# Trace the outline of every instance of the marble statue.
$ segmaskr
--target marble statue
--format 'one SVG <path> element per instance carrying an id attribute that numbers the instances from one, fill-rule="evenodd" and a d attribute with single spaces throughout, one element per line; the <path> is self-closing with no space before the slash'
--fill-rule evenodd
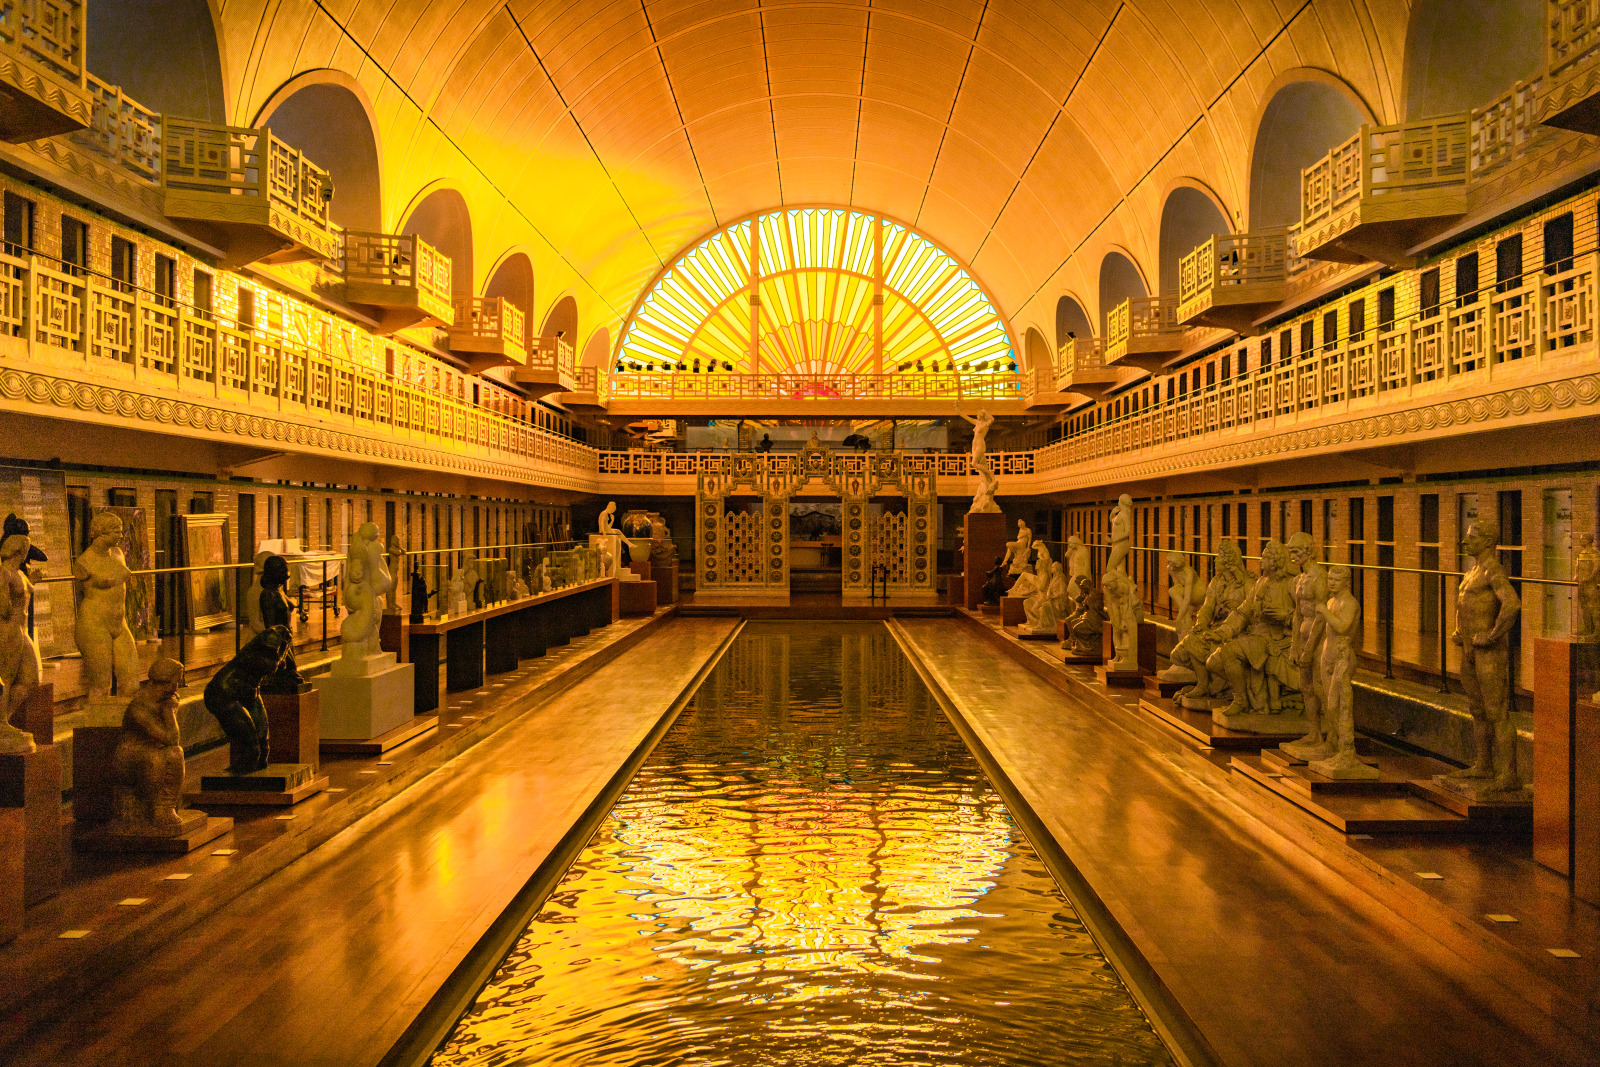
<path id="1" fill-rule="evenodd" d="M 960 412 L 958 407 L 956 415 L 974 427 L 969 457 L 972 468 L 981 471 L 989 468 L 987 457 L 986 436 L 994 420 L 992 415 L 986 410 L 980 410 L 976 418 L 970 417 Z"/>
<path id="2" fill-rule="evenodd" d="M 1106 567 L 1107 571 L 1118 569 L 1127 570 L 1126 562 L 1129 555 L 1133 525 L 1133 509 L 1130 495 L 1125 493 L 1120 495 L 1117 505 L 1111 511 L 1110 524 L 1111 551 Z"/>
<path id="3" fill-rule="evenodd" d="M 260 598 L 263 591 L 262 576 L 265 563 L 274 554 L 267 551 L 260 551 L 255 554 L 251 583 L 246 594 L 244 603 L 246 622 L 240 634 L 241 644 L 246 642 L 267 628 L 260 608 Z"/>
<path id="4" fill-rule="evenodd" d="M 529 596 L 529 589 L 521 574 L 513 569 L 508 575 L 508 583 L 512 599 L 522 599 Z"/>
<path id="5" fill-rule="evenodd" d="M 1018 530 L 1016 540 L 1007 543 L 1001 562 L 1009 563 L 1008 573 L 1013 576 L 1018 576 L 1031 565 L 1033 538 L 1031 530 L 1024 521 L 1019 519 L 1017 523 Z"/>
<path id="6" fill-rule="evenodd" d="M 1305 737 L 1281 746 L 1285 752 L 1307 761 L 1325 759 L 1333 754 L 1336 738 L 1330 729 L 1332 723 L 1321 703 L 1325 685 L 1321 672 L 1324 621 L 1323 614 L 1329 595 L 1326 570 L 1318 559 L 1310 534 L 1301 530 L 1290 537 L 1288 547 L 1292 562 L 1300 571 L 1294 583 L 1295 618 L 1289 656 L 1298 673 L 1298 684 L 1309 729 Z"/>
<path id="7" fill-rule="evenodd" d="M 1066 639 L 1069 652 L 1075 656 L 1100 657 L 1103 651 L 1103 628 L 1107 620 L 1103 591 L 1086 576 L 1081 576 L 1078 580 L 1081 593 L 1077 611 L 1066 621 Z"/>
<path id="8" fill-rule="evenodd" d="M 1031 564 L 1026 566 L 1016 577 L 1005 594 L 1010 597 L 1026 599 L 1039 591 L 1048 584 L 1049 572 L 1047 566 L 1042 574 L 1036 573 Z"/>
<path id="9" fill-rule="evenodd" d="M 214 675 L 205 687 L 203 701 L 206 710 L 216 718 L 230 742 L 230 764 L 226 772 L 231 775 L 247 775 L 266 767 L 268 759 L 269 724 L 260 694 L 262 683 L 282 667 L 293 640 L 285 627 L 273 625 L 242 648 L 237 655 Z"/>
<path id="10" fill-rule="evenodd" d="M 404 574 L 405 551 L 399 535 L 392 535 L 388 538 L 386 563 L 390 579 L 387 590 L 384 596 L 385 604 L 384 615 L 400 615 L 400 596 L 398 578 Z"/>
<path id="11" fill-rule="evenodd" d="M 291 574 L 287 560 L 282 555 L 270 555 L 262 564 L 262 591 L 256 599 L 263 625 L 252 641 L 276 627 L 289 634 L 293 607 L 285 591 Z M 262 684 L 267 692 L 286 693 L 298 693 L 306 683 L 298 671 L 291 640 L 286 646 L 277 668 Z"/>
<path id="12" fill-rule="evenodd" d="M 1025 600 L 1024 609 L 1027 628 L 1033 633 L 1055 635 L 1057 625 L 1071 604 L 1063 566 L 1058 562 L 1051 562 L 1047 573 L 1039 576 L 1036 590 Z"/>
<path id="13" fill-rule="evenodd" d="M 1577 546 L 1574 557 L 1574 567 L 1576 619 L 1575 634 L 1576 639 L 1589 642 L 1600 641 L 1600 551 L 1596 548 L 1594 535 L 1581 533 L 1577 538 Z"/>
<path id="14" fill-rule="evenodd" d="M 1380 775 L 1378 769 L 1359 760 L 1355 753 L 1352 676 L 1355 666 L 1354 633 L 1360 618 L 1360 603 L 1350 591 L 1351 569 L 1342 564 L 1328 569 L 1326 578 L 1329 600 L 1316 608 L 1322 632 L 1318 675 L 1322 685 L 1321 712 L 1325 723 L 1324 734 L 1329 740 L 1329 755 L 1309 762 L 1309 769 L 1328 778 L 1341 779 L 1377 779 Z"/>
<path id="15" fill-rule="evenodd" d="M 120 696 L 129 697 L 139 688 L 139 662 L 134 638 L 126 619 L 126 586 L 131 573 L 120 545 L 123 537 L 123 522 L 113 511 L 96 514 L 89 527 L 89 546 L 73 563 L 72 576 L 81 583 L 82 595 L 76 614 L 75 637 L 82 659 L 84 678 L 90 699 L 109 696 L 114 685 Z"/>
<path id="16" fill-rule="evenodd" d="M 1221 643 L 1220 624 L 1249 594 L 1252 575 L 1245 567 L 1240 550 L 1234 540 L 1223 540 L 1218 547 L 1216 573 L 1208 586 L 1191 631 L 1174 649 L 1171 655 L 1171 666 L 1156 675 L 1161 681 L 1190 683 L 1174 696 L 1175 703 L 1194 710 L 1210 710 L 1220 703 L 1227 703 L 1221 692 L 1224 679 L 1211 674 L 1206 665 L 1209 657 Z"/>
<path id="17" fill-rule="evenodd" d="M 1035 551 L 1034 569 L 1038 575 L 1043 576 L 1047 574 L 1054 560 L 1045 541 L 1036 541 L 1033 546 Z"/>
<path id="18" fill-rule="evenodd" d="M 614 526 L 614 517 L 616 510 L 616 501 L 610 501 L 602 512 L 598 521 L 598 532 L 603 535 L 612 535 L 616 533 Z"/>
<path id="19" fill-rule="evenodd" d="M 1121 567 L 1105 571 L 1102 581 L 1106 614 L 1112 626 L 1113 642 L 1113 657 L 1108 666 L 1110 670 L 1122 672 L 1136 672 L 1140 669 L 1138 661 L 1138 630 L 1143 618 L 1143 608 L 1137 585 Z"/>
<path id="20" fill-rule="evenodd" d="M 1187 554 L 1173 550 L 1166 555 L 1167 568 L 1169 581 L 1168 596 L 1174 619 L 1176 641 L 1182 641 L 1194 627 L 1197 602 L 1201 595 L 1201 581 L 1198 573 L 1190 563 Z"/>
<path id="21" fill-rule="evenodd" d="M 987 574 L 982 588 L 983 604 L 998 605 L 1000 598 L 1005 595 L 1004 578 L 1004 566 L 998 560 L 994 566 Z"/>
<path id="22" fill-rule="evenodd" d="M 980 487 L 973 500 L 968 514 L 999 513 L 1001 509 L 994 499 L 997 488 L 997 480 L 986 462 L 979 470 Z"/>
<path id="23" fill-rule="evenodd" d="M 1078 578 L 1090 576 L 1092 567 L 1090 550 L 1076 533 L 1068 537 L 1065 562 L 1070 582 L 1075 584 Z"/>
<path id="24" fill-rule="evenodd" d="M 1440 783 L 1476 797 L 1497 794 L 1509 798 L 1520 797 L 1522 790 L 1516 759 L 1517 730 L 1511 716 L 1511 680 L 1509 674 L 1509 634 L 1520 612 L 1520 600 L 1497 557 L 1498 530 L 1483 520 L 1471 522 L 1461 544 L 1474 563 L 1459 582 L 1456 615 L 1456 630 L 1450 639 L 1462 649 L 1460 676 L 1473 722 L 1475 756 L 1471 766 L 1438 777 Z"/>
<path id="25" fill-rule="evenodd" d="M 602 548 L 600 552 L 601 556 L 601 577 L 614 578 L 618 575 L 615 557 L 609 549 Z"/>
<path id="26" fill-rule="evenodd" d="M 1245 561 L 1234 541 L 1223 541 L 1216 551 L 1216 575 L 1206 587 L 1205 596 L 1195 616 L 1195 625 L 1173 650 L 1170 668 L 1156 672 L 1161 681 L 1183 681 L 1190 684 L 1173 695 L 1173 701 L 1191 710 L 1209 710 L 1228 701 L 1222 694 L 1222 676 L 1213 677 L 1205 662 L 1223 641 L 1217 626 L 1250 595 L 1251 572 L 1245 570 Z"/>
<path id="27" fill-rule="evenodd" d="M 32 584 L 25 571 L 32 547 L 29 535 L 13 532 L 0 539 L 0 686 L 4 687 L 0 695 L 0 754 L 25 754 L 37 750 L 32 736 L 10 724 L 12 715 L 26 706 L 28 699 L 40 683 L 41 663 L 38 648 L 28 629 L 29 606 L 32 596 Z"/>
<path id="28" fill-rule="evenodd" d="M 341 649 L 340 659 L 333 669 L 339 673 L 366 673 L 367 657 L 379 654 L 379 598 L 389 592 L 394 583 L 386 564 L 376 525 L 369 522 L 359 527 L 350 541 L 342 576 L 343 596 L 348 613 L 340 629 Z"/>
<path id="29" fill-rule="evenodd" d="M 183 686 L 184 664 L 163 656 L 152 663 L 146 680 L 136 689 L 124 713 L 120 737 L 114 754 L 114 814 L 112 828 L 113 833 L 158 837 L 182 834 L 185 822 L 179 814 L 185 762 L 177 716 L 177 691 Z"/>
<path id="30" fill-rule="evenodd" d="M 547 593 L 552 591 L 551 579 L 547 561 L 541 560 L 534 570 L 533 576 L 534 580 L 534 589 L 536 593 Z"/>
<path id="31" fill-rule="evenodd" d="M 456 614 L 464 613 L 473 607 L 482 585 L 475 558 L 466 557 L 448 582 L 449 600 L 449 610 Z"/>
<path id="32" fill-rule="evenodd" d="M 1289 655 L 1296 615 L 1294 592 L 1295 572 L 1286 547 L 1275 539 L 1268 541 L 1262 552 L 1262 570 L 1248 598 L 1215 628 L 1223 635 L 1219 647 L 1208 657 L 1206 669 L 1225 678 L 1231 692 L 1231 703 L 1213 712 L 1218 724 L 1247 730 L 1242 718 L 1256 716 L 1280 716 L 1300 723 L 1299 672 Z"/>

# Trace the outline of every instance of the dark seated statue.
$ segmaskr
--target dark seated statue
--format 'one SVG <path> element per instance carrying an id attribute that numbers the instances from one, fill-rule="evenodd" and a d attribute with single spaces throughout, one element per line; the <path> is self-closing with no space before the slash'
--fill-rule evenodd
<path id="1" fill-rule="evenodd" d="M 1001 597 L 1005 595 L 1006 587 L 1005 582 L 1006 572 L 1004 563 L 998 561 L 986 576 L 982 590 L 984 604 L 998 606 Z"/>
<path id="2" fill-rule="evenodd" d="M 263 682 L 281 669 L 292 648 L 292 639 L 288 629 L 281 625 L 271 625 L 247 644 L 208 682 L 203 695 L 204 706 L 218 721 L 230 742 L 229 775 L 246 775 L 265 768 L 268 762 L 269 724 L 260 693 Z"/>
<path id="3" fill-rule="evenodd" d="M 288 561 L 282 555 L 271 555 L 263 562 L 259 603 L 263 622 L 269 630 L 276 627 L 290 633 L 293 606 L 286 591 L 290 576 Z M 262 685 L 266 691 L 276 693 L 293 693 L 301 691 L 307 684 L 298 671 L 291 640 L 287 643 L 282 664 Z"/>

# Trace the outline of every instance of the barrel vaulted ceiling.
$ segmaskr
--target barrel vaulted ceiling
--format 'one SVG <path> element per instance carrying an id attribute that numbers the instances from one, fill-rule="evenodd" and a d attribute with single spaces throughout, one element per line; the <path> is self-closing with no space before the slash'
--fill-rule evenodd
<path id="1" fill-rule="evenodd" d="M 1337 72 L 1380 119 L 1397 113 L 1409 4 L 1402 0 L 727 0 L 295 0 L 219 0 L 223 69 L 232 121 L 252 121 L 292 78 L 327 67 L 355 79 L 371 103 L 379 138 L 385 225 L 398 228 L 408 206 L 436 182 L 459 188 L 471 205 L 479 286 L 507 250 L 525 250 L 535 263 L 537 314 L 567 292 L 580 302 L 584 333 L 618 325 L 649 281 L 684 245 L 747 214 L 783 205 L 853 205 L 914 225 L 970 265 L 1020 333 L 1036 324 L 1047 337 L 1056 297 L 1072 291 L 1092 307 L 1100 258 L 1120 246 L 1153 275 L 1163 195 L 1181 180 L 1199 181 L 1241 223 L 1246 211 L 1252 133 L 1274 83 L 1301 67 Z"/>

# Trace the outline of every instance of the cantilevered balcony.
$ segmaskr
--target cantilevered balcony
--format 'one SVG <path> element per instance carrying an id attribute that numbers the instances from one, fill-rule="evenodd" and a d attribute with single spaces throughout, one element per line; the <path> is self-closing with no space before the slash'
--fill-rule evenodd
<path id="1" fill-rule="evenodd" d="M 576 370 L 575 381 L 570 390 L 553 398 L 564 407 L 581 412 L 598 413 L 608 410 L 609 383 L 607 369 L 600 367 L 584 367 Z"/>
<path id="2" fill-rule="evenodd" d="M 1076 393 L 1093 398 L 1099 396 L 1132 378 L 1134 374 L 1132 368 L 1121 368 L 1107 365 L 1104 359 L 1105 345 L 1103 340 L 1071 337 L 1061 348 L 1057 364 L 1056 391 L 1060 393 Z"/>
<path id="3" fill-rule="evenodd" d="M 1186 326 L 1212 326 L 1254 336 L 1256 318 L 1288 297 L 1287 230 L 1279 229 L 1257 233 L 1216 235 L 1183 258 L 1180 264 L 1180 286 L 1177 321 Z"/>
<path id="4" fill-rule="evenodd" d="M 82 130 L 90 125 L 93 106 L 85 82 L 84 50 L 86 7 L 84 0 L 0 0 L 0 139 L 16 143 Z"/>
<path id="5" fill-rule="evenodd" d="M 367 308 L 379 322 L 380 332 L 387 334 L 412 326 L 429 325 L 448 327 L 454 323 L 451 260 L 416 236 L 347 231 L 343 234 L 345 293 L 346 302 Z"/>
<path id="6" fill-rule="evenodd" d="M 526 364 L 516 368 L 515 381 L 534 397 L 552 393 L 571 393 L 577 386 L 576 360 L 573 346 L 563 338 L 539 338 L 528 356 Z"/>
<path id="7" fill-rule="evenodd" d="M 1546 68 L 1535 80 L 1534 122 L 1584 134 L 1600 134 L 1600 5 L 1593 0 L 1548 0 L 1546 7 Z"/>
<path id="8" fill-rule="evenodd" d="M 279 264 L 335 257 L 340 249 L 339 237 L 327 214 L 334 190 L 329 174 L 266 129 L 233 127 L 165 115 L 161 130 L 163 211 L 185 229 L 224 252 L 223 268 L 233 268 L 256 262 Z"/>
<path id="9" fill-rule="evenodd" d="M 1471 116 L 1463 114 L 1391 126 L 1363 125 L 1359 133 L 1302 173 L 1302 214 L 1296 254 L 1304 257 L 1350 263 L 1377 262 L 1393 266 L 1406 265 L 1408 249 L 1443 230 L 1467 211 Z"/>
<path id="10" fill-rule="evenodd" d="M 470 371 L 476 374 L 495 367 L 512 365 L 521 366 L 528 360 L 525 342 L 525 315 L 515 304 L 503 297 L 457 297 L 454 308 L 454 323 L 448 329 L 449 347 L 452 352 L 464 358 Z"/>
<path id="11" fill-rule="evenodd" d="M 1171 295 L 1164 297 L 1145 297 L 1126 300 L 1109 312 L 1104 360 L 1107 366 L 1157 372 L 1164 363 L 1182 350 L 1186 329 L 1177 318 L 1178 300 Z"/>

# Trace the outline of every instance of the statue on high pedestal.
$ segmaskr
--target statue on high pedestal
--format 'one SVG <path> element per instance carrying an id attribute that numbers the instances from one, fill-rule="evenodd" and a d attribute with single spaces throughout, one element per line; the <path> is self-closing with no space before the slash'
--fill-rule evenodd
<path id="1" fill-rule="evenodd" d="M 293 606 L 285 590 L 290 580 L 289 566 L 285 557 L 273 554 L 262 563 L 261 592 L 257 599 L 262 627 L 252 640 L 275 628 L 290 634 Z M 263 689 L 273 693 L 298 693 L 307 684 L 298 671 L 293 649 L 293 643 L 291 639 L 285 647 L 276 669 L 263 683 Z"/>
<path id="2" fill-rule="evenodd" d="M 1130 550 L 1133 521 L 1133 509 L 1130 495 L 1125 493 L 1120 495 L 1118 503 L 1111 511 L 1110 526 L 1111 551 L 1106 567 L 1107 572 L 1118 568 L 1127 571 L 1127 560 Z"/>
<path id="3" fill-rule="evenodd" d="M 1516 755 L 1517 731 L 1511 716 L 1511 692 L 1509 634 L 1520 612 L 1520 600 L 1497 556 L 1498 530 L 1482 520 L 1472 521 L 1461 544 L 1474 563 L 1459 582 L 1456 616 L 1457 627 L 1452 639 L 1461 649 L 1460 677 L 1473 721 L 1475 758 L 1471 766 L 1437 777 L 1437 782 L 1472 796 L 1520 799 L 1524 792 L 1518 771 Z"/>
<path id="4" fill-rule="evenodd" d="M 421 566 L 412 568 L 410 579 L 410 621 L 414 623 L 421 623 L 425 619 L 429 602 L 436 594 L 428 590 L 426 580 L 422 573 Z"/>
<path id="5" fill-rule="evenodd" d="M 340 629 L 341 649 L 340 659 L 333 669 L 339 673 L 366 673 L 366 659 L 379 653 L 379 597 L 388 593 L 394 583 L 386 565 L 376 525 L 369 522 L 360 526 L 351 539 L 342 575 L 343 593 L 348 613 Z"/>
<path id="6" fill-rule="evenodd" d="M 398 615 L 400 611 L 400 598 L 398 578 L 404 573 L 405 550 L 399 535 L 391 534 L 387 546 L 387 570 L 390 576 L 387 591 L 384 595 L 385 604 L 384 615 Z"/>
<path id="7" fill-rule="evenodd" d="M 126 589 L 131 573 L 122 550 L 123 522 L 114 512 L 102 512 L 93 518 L 89 530 L 89 547 L 74 561 L 72 572 L 81 585 L 82 596 L 77 608 L 75 636 L 82 660 L 87 690 L 91 700 L 109 696 L 114 686 L 121 697 L 130 697 L 139 688 L 137 647 L 126 619 Z"/>
<path id="8" fill-rule="evenodd" d="M 997 488 L 997 480 L 986 462 L 978 471 L 980 482 L 979 490 L 974 496 L 973 501 L 968 514 L 999 513 L 1001 509 L 994 499 Z"/>
<path id="9" fill-rule="evenodd" d="M 1008 573 L 1014 577 L 1020 575 L 1030 567 L 1033 539 L 1031 530 L 1024 521 L 1019 519 L 1017 523 L 1017 538 L 1007 543 L 1002 559 L 1003 563 L 1009 564 Z"/>
<path id="10" fill-rule="evenodd" d="M 603 535 L 611 535 L 616 533 L 614 526 L 614 517 L 616 510 L 616 501 L 610 501 L 602 512 L 598 521 L 598 532 Z"/>
<path id="11" fill-rule="evenodd" d="M 1078 577 L 1088 578 L 1091 574 L 1092 564 L 1090 551 L 1077 534 L 1071 534 L 1068 539 L 1065 563 L 1068 574 L 1069 583 L 1075 587 Z"/>
<path id="12" fill-rule="evenodd" d="M 1576 584 L 1575 598 L 1576 620 L 1574 635 L 1577 640 L 1591 642 L 1600 641 L 1600 550 L 1596 549 L 1594 534 L 1579 534 L 1576 540 L 1573 577 Z"/>
<path id="13" fill-rule="evenodd" d="M 988 468 L 986 436 L 995 418 L 986 410 L 981 410 L 976 418 L 967 416 L 959 410 L 959 402 L 956 411 L 957 416 L 973 426 L 973 437 L 968 458 L 973 469 L 980 471 Z"/>

